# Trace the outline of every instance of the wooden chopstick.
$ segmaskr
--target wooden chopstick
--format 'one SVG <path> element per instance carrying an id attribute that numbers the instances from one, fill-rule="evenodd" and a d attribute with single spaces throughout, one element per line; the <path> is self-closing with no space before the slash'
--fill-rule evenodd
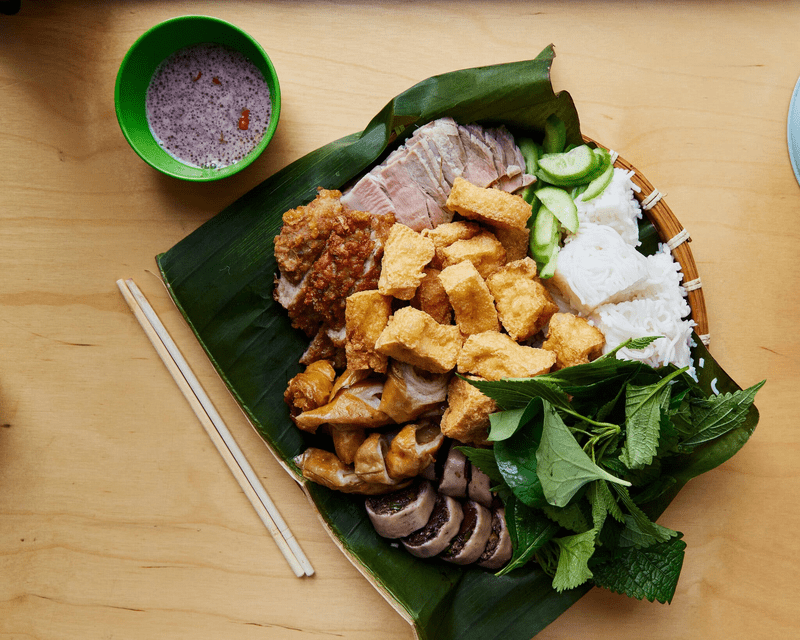
<path id="1" fill-rule="evenodd" d="M 257 477 L 254 471 L 176 345 L 147 300 L 132 279 L 120 280 L 116 283 L 126 301 L 181 391 L 262 521 L 270 533 L 297 577 L 313 575 L 314 569 Z"/>

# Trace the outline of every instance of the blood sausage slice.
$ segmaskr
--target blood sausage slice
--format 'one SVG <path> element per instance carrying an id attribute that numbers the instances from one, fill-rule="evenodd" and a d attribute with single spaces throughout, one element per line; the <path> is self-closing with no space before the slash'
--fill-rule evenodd
<path id="1" fill-rule="evenodd" d="M 492 513 L 492 527 L 490 535 L 485 548 L 478 561 L 479 566 L 489 569 L 498 569 L 505 565 L 511 558 L 513 550 L 510 535 L 506 525 L 504 508 L 501 507 L 496 509 Z"/>
<path id="2" fill-rule="evenodd" d="M 492 514 L 488 509 L 479 503 L 472 500 L 466 500 L 463 505 L 464 518 L 458 532 L 448 547 L 440 554 L 441 558 L 449 562 L 462 565 L 473 563 L 479 559 L 484 551 L 492 529 Z"/>
<path id="3" fill-rule="evenodd" d="M 411 534 L 401 541 L 405 547 L 411 554 L 421 558 L 429 558 L 437 555 L 447 547 L 458 532 L 463 519 L 463 511 L 460 503 L 449 496 L 438 494 L 433 511 L 425 527 Z"/>
<path id="4" fill-rule="evenodd" d="M 430 517 L 435 505 L 437 494 L 430 483 L 426 481 L 415 483 L 405 489 L 381 496 L 367 498 L 365 502 L 367 512 L 378 534 L 388 538 L 401 538 L 410 534 L 425 526 Z"/>

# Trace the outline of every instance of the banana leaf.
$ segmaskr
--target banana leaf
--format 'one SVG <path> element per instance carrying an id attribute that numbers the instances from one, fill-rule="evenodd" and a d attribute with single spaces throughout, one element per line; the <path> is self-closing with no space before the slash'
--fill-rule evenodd
<path id="1" fill-rule="evenodd" d="M 303 480 L 291 459 L 313 443 L 316 437 L 300 432 L 292 423 L 282 396 L 288 382 L 301 369 L 298 360 L 308 344 L 304 334 L 292 329 L 285 310 L 272 300 L 276 268 L 272 242 L 280 230 L 282 212 L 313 200 L 317 187 L 340 188 L 378 162 L 416 128 L 438 117 L 450 116 L 460 123 L 504 124 L 514 133 L 541 138 L 546 117 L 555 112 L 566 124 L 568 144 L 582 141 L 577 111 L 568 92 L 554 93 L 549 77 L 554 53 L 551 45 L 533 60 L 457 71 L 426 79 L 391 100 L 362 131 L 323 146 L 274 174 L 156 259 L 171 296 L 224 381 L 279 462 L 303 486 L 331 536 L 348 558 L 414 629 L 418 638 L 426 640 L 481 640 L 485 639 L 526 640 L 537 634 L 589 590 L 589 585 L 560 593 L 551 588 L 551 579 L 532 563 L 499 578 L 480 568 L 454 566 L 438 560 L 421 561 L 377 535 L 365 515 L 362 498 L 335 492 Z M 745 424 L 706 456 L 717 464 L 735 453 L 755 427 L 757 416 L 754 407 Z M 700 383 L 708 388 L 714 378 L 720 391 L 739 388 L 704 350 L 705 364 Z M 671 493 L 651 510 L 660 513 L 693 473 L 688 468 Z M 654 227 L 645 222 L 640 233 L 654 249 Z"/>

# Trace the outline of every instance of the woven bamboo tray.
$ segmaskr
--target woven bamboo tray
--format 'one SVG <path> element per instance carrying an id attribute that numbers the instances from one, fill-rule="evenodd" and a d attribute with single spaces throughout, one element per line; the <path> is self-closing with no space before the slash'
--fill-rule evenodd
<path id="1" fill-rule="evenodd" d="M 683 275 L 683 286 L 687 293 L 692 319 L 696 325 L 694 330 L 704 345 L 708 346 L 710 339 L 708 320 L 701 280 L 690 245 L 691 238 L 688 232 L 679 221 L 665 201 L 662 193 L 651 184 L 636 167 L 609 149 L 615 159 L 614 166 L 633 172 L 631 180 L 640 190 L 635 196 L 641 205 L 643 212 L 655 227 L 661 241 L 667 245 L 676 261 L 680 264 Z M 603 146 L 590 138 L 583 136 L 587 143 Z"/>

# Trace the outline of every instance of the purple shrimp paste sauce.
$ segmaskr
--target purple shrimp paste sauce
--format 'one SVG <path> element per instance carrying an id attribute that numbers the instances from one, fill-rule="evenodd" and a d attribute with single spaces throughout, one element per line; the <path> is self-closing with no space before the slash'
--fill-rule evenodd
<path id="1" fill-rule="evenodd" d="M 145 96 L 148 122 L 151 132 L 165 151 L 183 163 L 201 168 L 221 168 L 235 163 L 247 155 L 263 138 L 271 116 L 270 92 L 262 73 L 246 56 L 230 47 L 214 43 L 202 43 L 180 49 L 164 60 L 154 73 Z"/>

